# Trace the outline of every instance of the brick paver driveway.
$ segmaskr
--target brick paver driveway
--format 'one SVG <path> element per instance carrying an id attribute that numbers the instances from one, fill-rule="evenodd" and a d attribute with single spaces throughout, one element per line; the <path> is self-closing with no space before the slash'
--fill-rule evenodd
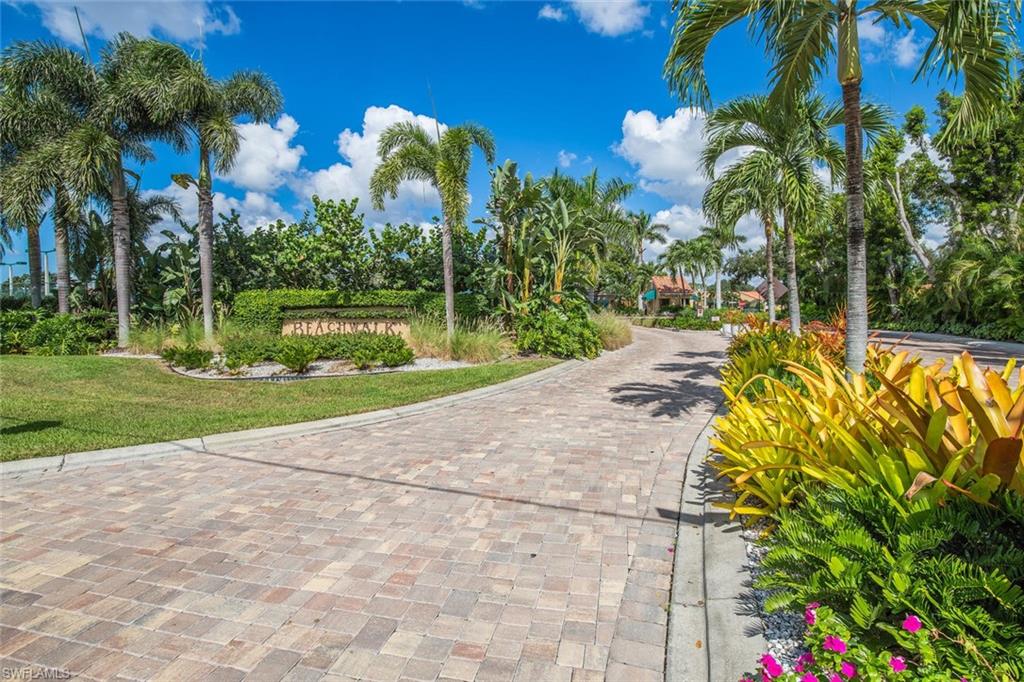
<path id="1" fill-rule="evenodd" d="M 3 667 L 45 666 L 85 677 L 183 680 L 244 679 L 492 680 L 661 679 L 675 525 L 686 454 L 719 398 L 713 379 L 726 342 L 714 334 L 637 330 L 635 344 L 540 384 L 398 420 L 247 448 L 61 473 L 3 482 L 0 550 Z"/>

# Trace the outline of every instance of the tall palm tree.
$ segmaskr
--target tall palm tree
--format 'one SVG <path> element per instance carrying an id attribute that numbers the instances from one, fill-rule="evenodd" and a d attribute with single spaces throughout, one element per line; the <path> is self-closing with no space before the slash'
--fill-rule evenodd
<path id="1" fill-rule="evenodd" d="M 916 76 L 937 71 L 949 75 L 964 74 L 963 106 L 956 112 L 946 134 L 955 136 L 975 125 L 986 126 L 986 118 L 1010 84 L 1010 65 L 1016 52 L 1014 22 L 1021 14 L 1022 0 L 977 0 L 954 2 L 947 0 L 876 0 L 872 2 L 861 0 L 677 0 L 672 44 L 663 69 L 672 89 L 687 102 L 703 108 L 710 108 L 710 92 L 704 68 L 705 55 L 714 36 L 733 24 L 748 18 L 758 34 L 763 36 L 772 65 L 773 103 L 787 108 L 833 65 L 842 88 L 845 137 L 847 216 L 847 318 L 846 363 L 851 372 L 862 373 L 866 352 L 868 326 L 864 216 L 863 139 L 861 124 L 861 97 L 862 75 L 858 21 L 886 22 L 898 29 L 915 20 L 933 36 L 924 53 Z"/>
<path id="2" fill-rule="evenodd" d="M 771 174 L 780 193 L 779 202 L 785 242 L 786 280 L 791 331 L 799 335 L 801 326 L 796 262 L 795 229 L 798 224 L 810 222 L 815 210 L 823 204 L 827 190 L 815 172 L 816 165 L 826 167 L 833 179 L 841 178 L 844 171 L 843 150 L 828 132 L 843 122 L 843 106 L 837 103 L 828 105 L 822 97 L 804 97 L 787 111 L 772 104 L 767 97 L 755 96 L 732 100 L 716 110 L 708 118 L 706 128 L 707 144 L 702 154 L 703 170 L 711 179 L 725 154 L 742 150 L 749 151 L 731 165 L 739 175 Z M 873 135 L 885 128 L 885 116 L 881 108 L 866 104 L 862 113 L 863 128 Z"/>
<path id="3" fill-rule="evenodd" d="M 196 142 L 199 158 L 198 176 L 185 173 L 172 175 L 172 180 L 185 189 L 195 186 L 198 197 L 198 243 L 202 308 L 205 335 L 208 341 L 213 340 L 213 170 L 221 174 L 227 174 L 234 165 L 241 138 L 234 121 L 239 118 L 248 117 L 258 123 L 266 122 L 278 114 L 283 102 L 280 91 L 269 77 L 259 71 L 240 71 L 223 80 L 214 79 L 207 72 L 202 62 L 192 59 L 180 48 L 173 64 L 157 63 L 157 67 L 163 70 L 173 69 L 178 75 L 168 87 L 160 88 L 157 118 L 164 125 L 179 127 L 182 133 Z M 153 73 L 154 79 L 159 78 L 160 73 Z"/>
<path id="4" fill-rule="evenodd" d="M 57 273 L 58 312 L 69 313 L 68 295 L 69 285 L 67 261 L 67 223 L 72 207 L 67 185 L 66 172 L 49 141 L 62 135 L 81 122 L 81 116 L 53 92 L 44 87 L 25 90 L 18 87 L 11 75 L 11 62 L 6 55 L 0 60 L 0 153 L 3 162 L 0 171 L 0 200 L 5 208 L 5 217 L 27 231 L 32 304 L 37 307 L 41 302 L 39 226 L 47 198 L 52 195 L 51 214 L 54 226 Z"/>
<path id="5" fill-rule="evenodd" d="M 627 225 L 627 237 L 630 245 L 634 251 L 638 270 L 642 270 L 644 263 L 644 243 L 651 243 L 665 244 L 667 240 L 668 226 L 664 224 L 654 223 L 651 215 L 643 211 L 630 213 Z M 640 289 L 637 299 L 638 312 L 643 313 L 644 309 L 643 302 L 644 289 Z"/>
<path id="6" fill-rule="evenodd" d="M 703 211 L 719 228 L 734 231 L 739 218 L 751 213 L 755 214 L 762 224 L 766 243 L 765 250 L 766 297 L 769 323 L 774 324 L 776 320 L 774 258 L 774 242 L 776 230 L 776 221 L 781 193 L 770 170 L 757 167 L 734 166 L 715 178 L 707 187 L 703 200 Z"/>
<path id="7" fill-rule="evenodd" d="M 717 258 L 714 263 L 715 285 L 715 309 L 721 309 L 723 304 L 722 297 L 721 277 L 725 259 L 726 250 L 736 247 L 746 239 L 735 232 L 735 222 L 731 226 L 727 223 L 717 223 L 710 226 L 702 226 L 700 230 L 701 234 L 715 250 L 717 254 Z"/>
<path id="8" fill-rule="evenodd" d="M 449 338 L 454 334 L 455 319 L 453 258 L 452 253 L 452 228 L 464 226 L 469 206 L 468 177 L 474 145 L 482 152 L 488 166 L 494 162 L 495 146 L 493 136 L 487 129 L 475 124 L 465 124 L 447 129 L 442 133 L 438 124 L 433 135 L 414 122 L 398 122 L 384 130 L 378 141 L 378 151 L 381 161 L 374 171 L 370 183 L 370 192 L 373 205 L 383 211 L 385 195 L 396 198 L 400 184 L 405 180 L 421 180 L 431 183 L 440 194 L 442 218 L 441 223 L 443 269 L 446 309 L 446 325 Z"/>
<path id="9" fill-rule="evenodd" d="M 52 93 L 80 115 L 80 120 L 61 134 L 48 140 L 37 150 L 40 158 L 51 158 L 61 166 L 73 191 L 85 197 L 101 187 L 109 188 L 113 233 L 118 326 L 118 345 L 124 347 L 128 343 L 131 301 L 130 224 L 125 158 L 143 162 L 153 159 L 153 154 L 147 143 L 152 140 L 164 141 L 182 153 L 186 148 L 186 141 L 178 129 L 156 123 L 153 107 L 162 100 L 157 94 L 175 81 L 176 72 L 161 66 L 174 65 L 179 47 L 156 40 L 142 40 L 121 33 L 104 48 L 99 64 L 95 66 L 70 49 L 38 41 L 11 45 L 4 53 L 5 86 L 25 94 L 38 87 Z"/>

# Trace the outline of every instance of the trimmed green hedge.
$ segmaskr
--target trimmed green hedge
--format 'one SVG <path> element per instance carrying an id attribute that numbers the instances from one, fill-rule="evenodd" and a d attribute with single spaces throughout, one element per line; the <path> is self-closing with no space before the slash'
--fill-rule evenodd
<path id="1" fill-rule="evenodd" d="M 253 290 L 241 292 L 235 297 L 233 306 L 234 316 L 241 325 L 279 333 L 284 319 L 297 319 L 317 314 L 305 309 L 328 308 L 340 308 L 339 317 L 359 319 L 373 317 L 385 319 L 404 319 L 414 314 L 435 315 L 444 316 L 444 294 L 434 292 L 381 290 L 357 292 L 324 290 L 281 289 L 277 290 Z M 475 294 L 457 294 L 456 299 L 456 313 L 462 320 L 473 320 L 486 313 L 486 301 L 482 296 Z M 378 311 L 358 312 L 358 308 L 377 308 L 382 307 L 405 309 L 389 311 L 387 316 Z"/>
<path id="2" fill-rule="evenodd" d="M 346 334 L 328 334 L 316 336 L 282 336 L 269 333 L 255 333 L 235 335 L 223 340 L 223 352 L 226 366 L 231 370 L 265 361 L 282 361 L 281 354 L 296 346 L 308 350 L 310 361 L 318 359 L 351 359 L 360 354 L 370 357 L 377 364 L 409 350 L 405 340 L 399 336 L 361 332 Z M 410 353 L 403 364 L 409 363 L 413 359 Z"/>

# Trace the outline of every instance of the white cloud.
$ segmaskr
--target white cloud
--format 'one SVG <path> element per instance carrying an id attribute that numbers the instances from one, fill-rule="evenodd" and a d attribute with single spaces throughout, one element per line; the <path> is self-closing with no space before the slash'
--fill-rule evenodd
<path id="1" fill-rule="evenodd" d="M 709 223 L 700 209 L 686 204 L 675 204 L 669 208 L 657 211 L 651 221 L 656 224 L 664 224 L 668 226 L 668 242 L 664 244 L 651 244 L 647 247 L 650 252 L 656 255 L 660 255 L 672 240 L 687 240 L 697 237 L 700 233 L 700 228 Z M 752 215 L 746 215 L 739 220 L 735 227 L 737 234 L 744 238 L 740 248 L 758 248 L 765 243 L 762 224 Z"/>
<path id="2" fill-rule="evenodd" d="M 886 42 L 886 31 L 884 26 L 879 23 L 873 23 L 877 18 L 877 14 L 871 13 L 872 14 L 860 16 L 857 21 L 857 30 L 859 38 L 866 43 L 877 46 L 884 46 Z"/>
<path id="3" fill-rule="evenodd" d="M 605 36 L 613 37 L 626 34 L 642 28 L 644 21 L 650 12 L 650 7 L 637 0 L 571 0 L 570 4 L 584 26 L 588 31 Z"/>
<path id="4" fill-rule="evenodd" d="M 915 40 L 915 30 L 912 28 L 906 31 L 901 37 L 881 23 L 874 23 L 879 16 L 875 13 L 869 13 L 860 17 L 857 24 L 859 37 L 862 43 L 864 59 L 869 63 L 878 63 L 884 61 L 892 61 L 897 67 L 906 68 L 914 66 L 919 59 L 923 50 L 923 44 Z"/>
<path id="5" fill-rule="evenodd" d="M 289 222 L 295 219 L 273 198 L 267 194 L 248 190 L 241 199 L 227 195 L 219 191 L 213 193 L 214 221 L 218 221 L 218 215 L 222 213 L 226 215 L 235 209 L 240 215 L 240 225 L 250 234 L 255 228 L 267 225 L 279 219 Z M 178 202 L 182 218 L 188 224 L 196 223 L 198 219 L 198 200 L 195 188 L 186 189 L 172 182 L 168 187 L 157 190 L 145 190 L 141 193 L 146 197 L 159 194 L 173 198 Z M 159 233 L 161 230 L 168 229 L 178 234 L 183 233 L 177 223 L 169 218 L 156 225 L 150 238 L 150 247 L 165 240 Z"/>
<path id="6" fill-rule="evenodd" d="M 241 142 L 232 170 L 223 178 L 240 188 L 265 192 L 281 186 L 289 176 L 297 171 L 306 150 L 300 145 L 290 146 L 299 129 L 299 123 L 288 114 L 283 114 L 274 125 L 250 123 L 238 125 Z"/>
<path id="7" fill-rule="evenodd" d="M 569 168 L 576 159 L 578 158 L 576 154 L 565 150 L 560 150 L 557 155 L 558 165 L 564 168 Z"/>
<path id="8" fill-rule="evenodd" d="M 622 123 L 623 140 L 613 146 L 613 150 L 636 167 L 642 189 L 655 193 L 671 201 L 699 205 L 707 182 L 700 165 L 700 154 L 704 146 L 704 132 L 705 114 L 696 108 L 679 108 L 670 116 L 660 119 L 649 110 L 627 112 Z M 732 153 L 723 157 L 723 165 L 730 163 L 740 154 Z"/>
<path id="9" fill-rule="evenodd" d="M 923 49 L 922 45 L 914 40 L 915 36 L 915 32 L 912 28 L 907 34 L 900 38 L 896 39 L 892 46 L 892 56 L 897 65 L 904 68 L 908 68 L 916 64 L 921 54 Z"/>
<path id="10" fill-rule="evenodd" d="M 538 18 L 556 21 L 557 22 L 562 22 L 566 20 L 567 16 L 564 11 L 549 4 L 544 4 L 538 12 Z"/>
<path id="11" fill-rule="evenodd" d="M 402 121 L 413 121 L 433 133 L 435 129 L 435 120 L 431 117 L 415 114 L 396 105 L 385 107 L 370 107 L 365 111 L 361 131 L 344 130 L 337 139 L 338 152 L 344 160 L 321 170 L 300 172 L 294 179 L 292 185 L 297 194 L 306 197 L 316 194 L 323 198 L 359 198 L 359 208 L 367 214 L 369 222 L 420 222 L 425 211 L 439 209 L 440 201 L 436 191 L 429 183 L 420 181 L 405 181 L 400 187 L 397 199 L 386 198 L 384 212 L 373 211 L 369 197 L 369 181 L 379 161 L 377 145 L 380 134 L 391 124 Z M 441 131 L 447 130 L 447 126 L 440 124 Z"/>
<path id="12" fill-rule="evenodd" d="M 202 37 L 217 33 L 231 35 L 240 32 L 240 20 L 229 5 L 217 5 L 201 0 L 163 0 L 159 2 L 123 2 L 95 0 L 77 3 L 84 33 L 107 40 L 123 30 L 139 37 L 157 35 L 176 41 L 198 44 Z M 41 11 L 43 24 L 52 34 L 73 45 L 80 45 L 81 39 L 74 4 L 67 2 L 55 2 L 47 0 L 31 0 L 30 4 L 35 5 Z"/>

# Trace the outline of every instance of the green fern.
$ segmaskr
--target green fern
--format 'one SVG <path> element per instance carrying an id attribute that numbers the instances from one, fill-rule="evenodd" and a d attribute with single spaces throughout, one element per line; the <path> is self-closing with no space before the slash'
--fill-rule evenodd
<path id="1" fill-rule="evenodd" d="M 946 506 L 934 507 L 903 502 L 899 506 L 867 486 L 851 492 L 818 488 L 808 488 L 805 502 L 797 508 L 780 510 L 777 530 L 765 540 L 769 548 L 756 586 L 772 591 L 765 605 L 770 610 L 798 610 L 811 601 L 830 605 L 843 619 L 844 623 L 865 642 L 885 649 L 898 646 L 899 632 L 887 623 L 898 623 L 905 614 L 913 612 L 940 635 L 934 645 L 940 663 L 971 679 L 986 679 L 996 674 L 1012 679 L 1024 679 L 1024 502 L 1010 491 L 1001 496 L 996 507 L 975 504 L 963 498 L 952 498 Z"/>

